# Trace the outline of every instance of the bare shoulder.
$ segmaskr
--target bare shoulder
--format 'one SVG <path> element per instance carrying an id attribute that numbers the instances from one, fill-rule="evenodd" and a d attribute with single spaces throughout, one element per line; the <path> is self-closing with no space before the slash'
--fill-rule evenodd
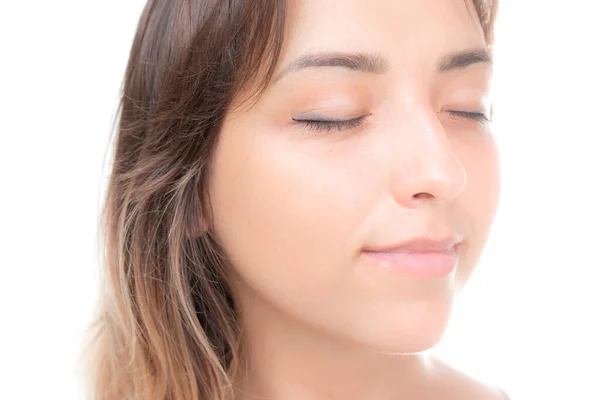
<path id="1" fill-rule="evenodd" d="M 442 360 L 432 358 L 433 371 L 435 371 L 436 379 L 439 383 L 440 390 L 444 392 L 444 398 L 450 400 L 507 400 L 506 395 L 497 387 L 492 384 L 483 382 L 464 372 L 460 371 Z"/>

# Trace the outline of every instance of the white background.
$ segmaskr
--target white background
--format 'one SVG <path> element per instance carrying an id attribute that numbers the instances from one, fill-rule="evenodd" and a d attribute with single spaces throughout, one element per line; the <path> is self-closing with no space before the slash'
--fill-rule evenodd
<path id="1" fill-rule="evenodd" d="M 504 387 L 514 399 L 600 399 L 600 252 L 600 127 L 600 60 L 600 8 L 596 1 L 502 0 L 497 30 L 495 131 L 502 157 L 503 190 L 499 212 L 481 263 L 458 305 L 446 337 L 434 352 L 474 376 Z M 102 169 L 126 61 L 143 1 L 0 1 L 0 399 L 83 399 L 76 376 L 82 330 L 87 324 L 95 302 L 98 252 L 95 243 L 97 218 L 108 168 Z"/>

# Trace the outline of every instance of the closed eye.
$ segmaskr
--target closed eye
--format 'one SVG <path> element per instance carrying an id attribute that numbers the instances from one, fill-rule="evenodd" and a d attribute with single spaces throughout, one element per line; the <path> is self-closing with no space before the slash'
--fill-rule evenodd
<path id="1" fill-rule="evenodd" d="M 306 129 L 310 130 L 319 131 L 323 131 L 327 132 L 335 130 L 340 131 L 348 130 L 358 126 L 362 123 L 366 116 L 363 116 L 355 118 L 346 120 L 328 119 L 309 119 L 293 118 L 291 119 L 303 125 Z"/>
<path id="2" fill-rule="evenodd" d="M 344 120 L 332 119 L 312 119 L 292 118 L 292 120 L 301 124 L 308 130 L 317 131 L 323 131 L 328 132 L 336 130 L 339 131 L 349 130 L 358 126 L 362 123 L 366 116 L 362 116 L 356 118 Z M 481 112 L 460 111 L 454 110 L 448 110 L 447 113 L 454 118 L 461 118 L 482 123 L 491 122 L 491 119 Z"/>
<path id="3" fill-rule="evenodd" d="M 450 116 L 456 118 L 461 118 L 476 121 L 482 123 L 491 122 L 491 119 L 487 117 L 484 113 L 478 112 L 458 111 L 454 110 L 451 110 L 447 111 Z"/>

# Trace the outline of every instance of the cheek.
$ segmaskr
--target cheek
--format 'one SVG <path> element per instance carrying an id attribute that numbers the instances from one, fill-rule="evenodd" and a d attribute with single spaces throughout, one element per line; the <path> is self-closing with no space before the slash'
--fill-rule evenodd
<path id="1" fill-rule="evenodd" d="M 500 173 L 499 158 L 496 144 L 491 136 L 484 136 L 479 142 L 461 146 L 460 157 L 467 174 L 467 183 L 460 197 L 461 207 L 468 213 L 470 222 L 468 246 L 463 267 L 461 283 L 466 281 L 477 264 L 483 251 L 498 207 L 500 194 Z"/>
<path id="2" fill-rule="evenodd" d="M 262 295 L 278 302 L 296 303 L 298 309 L 312 309 L 311 304 L 317 304 L 343 280 L 348 278 L 348 269 L 357 251 L 357 228 L 370 208 L 371 199 L 365 194 L 371 193 L 357 177 L 347 159 L 342 162 L 342 155 L 335 155 L 326 150 L 317 151 L 312 147 L 297 143 L 280 132 L 249 133 L 234 128 L 224 130 L 217 150 L 210 188 L 217 236 L 232 259 L 235 269 L 245 282 Z"/>
<path id="3" fill-rule="evenodd" d="M 486 137 L 482 145 L 478 147 L 477 154 L 472 154 L 468 174 L 472 183 L 469 187 L 467 192 L 469 209 L 473 210 L 474 218 L 483 230 L 488 231 L 493 221 L 498 206 L 500 193 L 500 172 L 498 151 L 496 144 L 491 137 Z"/>

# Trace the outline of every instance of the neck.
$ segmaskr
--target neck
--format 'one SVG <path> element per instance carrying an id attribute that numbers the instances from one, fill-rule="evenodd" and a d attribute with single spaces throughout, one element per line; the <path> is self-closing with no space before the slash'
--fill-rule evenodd
<path id="1" fill-rule="evenodd" d="M 256 398 L 269 399 L 309 400 L 364 399 L 383 400 L 413 396 L 423 391 L 428 385 L 427 379 L 431 376 L 432 360 L 424 353 L 401 355 L 386 354 L 357 343 L 345 342 L 282 314 L 256 299 L 251 308 L 244 310 L 242 319 L 245 366 L 240 374 L 236 388 L 236 400 L 243 400 Z"/>

